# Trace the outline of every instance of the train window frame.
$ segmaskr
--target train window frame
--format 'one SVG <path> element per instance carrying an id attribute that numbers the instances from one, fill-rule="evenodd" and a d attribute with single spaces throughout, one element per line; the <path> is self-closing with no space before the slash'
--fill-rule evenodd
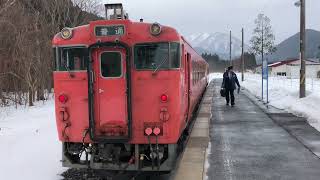
<path id="1" fill-rule="evenodd" d="M 54 70 L 52 71 L 57 71 L 58 66 L 59 62 L 59 58 L 58 60 L 59 55 L 59 51 L 58 47 L 54 47 L 52 48 L 53 52 L 53 66 Z"/>
<path id="2" fill-rule="evenodd" d="M 107 51 L 103 51 L 99 53 L 99 71 L 100 71 L 99 73 L 101 78 L 104 79 L 120 79 L 124 77 L 124 73 L 123 60 L 124 62 L 122 54 L 120 51 L 109 51 L 105 50 Z M 116 77 L 106 77 L 102 75 L 101 62 L 102 55 L 103 53 L 107 53 L 109 52 L 118 53 L 120 55 L 121 61 L 121 75 Z"/>
<path id="3" fill-rule="evenodd" d="M 87 67 L 89 59 L 89 54 L 88 47 L 86 46 L 81 45 L 77 46 L 71 45 L 73 46 L 60 46 L 54 47 L 55 51 L 55 63 L 54 72 L 85 72 L 87 71 Z M 63 50 L 65 50 L 66 49 L 83 49 L 87 51 L 86 53 L 87 59 L 83 61 L 85 61 L 87 60 L 86 64 L 84 64 L 84 66 L 83 70 L 69 70 L 64 68 L 62 71 L 61 64 L 63 54 Z"/>
<path id="4" fill-rule="evenodd" d="M 134 44 L 132 50 L 132 56 L 133 60 L 131 66 L 132 64 L 133 69 L 137 71 L 153 71 L 156 69 L 145 69 L 137 68 L 136 65 L 136 59 L 135 52 L 136 46 L 141 45 L 155 44 L 166 43 L 168 44 L 168 49 L 169 63 L 171 60 L 170 61 L 171 56 L 171 44 L 174 43 L 178 44 L 178 48 L 179 48 L 178 52 L 178 56 L 179 60 L 178 59 L 179 65 L 179 67 L 177 68 L 159 68 L 158 71 L 177 71 L 181 70 L 182 66 L 182 60 L 183 58 L 181 57 L 183 52 L 182 51 L 182 44 L 178 41 L 161 41 L 159 42 L 143 42 Z"/>

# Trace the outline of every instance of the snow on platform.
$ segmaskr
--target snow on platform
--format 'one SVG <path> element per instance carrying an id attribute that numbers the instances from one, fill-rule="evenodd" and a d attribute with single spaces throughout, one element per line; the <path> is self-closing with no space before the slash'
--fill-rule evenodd
<path id="1" fill-rule="evenodd" d="M 18 180 L 22 179 L 27 180 L 56 180 L 62 178 L 58 175 L 65 170 L 62 166 L 60 161 L 61 159 L 61 144 L 58 140 L 56 129 L 54 110 L 54 103 L 52 99 L 44 104 L 42 102 L 33 107 L 20 107 L 16 109 L 12 107 L 0 107 L 0 142 L 1 146 L 0 153 L 0 179 L 5 180 Z"/>

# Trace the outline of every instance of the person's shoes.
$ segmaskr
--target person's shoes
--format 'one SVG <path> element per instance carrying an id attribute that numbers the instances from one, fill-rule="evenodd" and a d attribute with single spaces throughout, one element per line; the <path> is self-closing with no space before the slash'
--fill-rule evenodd
<path id="1" fill-rule="evenodd" d="M 236 104 L 231 104 L 232 107 L 236 106 L 234 105 Z"/>
<path id="2" fill-rule="evenodd" d="M 229 106 L 229 103 L 226 103 L 226 106 Z"/>

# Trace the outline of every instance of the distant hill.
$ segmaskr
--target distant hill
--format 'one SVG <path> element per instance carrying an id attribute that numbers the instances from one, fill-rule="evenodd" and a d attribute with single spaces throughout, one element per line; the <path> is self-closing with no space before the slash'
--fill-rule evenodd
<path id="1" fill-rule="evenodd" d="M 216 32 L 218 33 L 199 33 L 188 36 L 186 38 L 192 45 L 197 51 L 198 53 L 203 54 L 201 53 L 215 54 L 219 55 L 220 59 L 230 60 L 229 59 L 229 44 L 230 38 L 229 34 L 222 33 Z M 233 58 L 238 57 L 241 55 L 241 42 L 238 38 L 232 37 L 232 56 Z M 249 46 L 245 45 L 245 50 L 247 50 Z"/>
<path id="2" fill-rule="evenodd" d="M 294 35 L 285 40 L 278 45 L 277 46 L 277 50 L 274 54 L 267 56 L 270 62 L 283 61 L 289 59 L 295 58 L 299 58 L 300 51 L 300 47 L 299 43 L 300 39 L 300 33 L 298 33 Z M 309 29 L 307 30 L 306 31 L 306 45 L 307 43 L 306 50 L 306 54 L 307 58 L 314 59 L 319 59 L 320 57 L 320 48 L 319 50 L 320 44 L 320 32 L 315 30 Z"/>

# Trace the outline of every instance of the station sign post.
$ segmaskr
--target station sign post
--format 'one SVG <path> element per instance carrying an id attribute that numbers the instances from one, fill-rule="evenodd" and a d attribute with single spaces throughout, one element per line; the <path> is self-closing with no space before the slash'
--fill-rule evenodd
<path id="1" fill-rule="evenodd" d="M 266 89 L 266 103 L 269 103 L 269 81 L 268 83 L 269 77 L 268 61 L 268 59 L 264 60 L 263 59 L 262 66 L 262 96 L 261 98 L 263 102 L 264 100 L 264 93 Z M 264 83 L 265 85 L 264 81 L 266 81 L 266 87 L 265 87 Z"/>

